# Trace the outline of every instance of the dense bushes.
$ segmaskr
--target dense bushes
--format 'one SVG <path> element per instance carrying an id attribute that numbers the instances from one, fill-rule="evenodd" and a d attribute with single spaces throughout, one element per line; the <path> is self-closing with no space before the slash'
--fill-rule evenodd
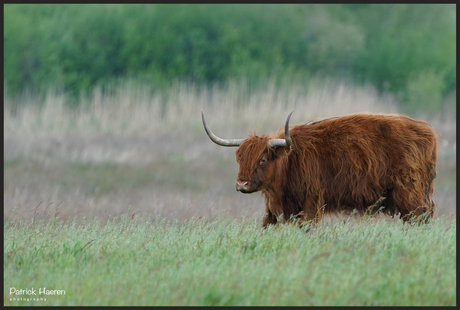
<path id="1" fill-rule="evenodd" d="M 26 89 L 35 92 L 57 87 L 76 96 L 97 86 L 103 87 L 119 80 L 130 79 L 149 83 L 158 89 L 177 79 L 200 83 L 221 83 L 242 77 L 253 86 L 271 77 L 295 79 L 302 83 L 312 76 L 352 78 L 355 82 L 375 84 L 380 90 L 393 92 L 410 108 L 423 103 L 427 109 L 439 109 L 444 96 L 454 91 L 456 83 L 455 58 L 456 15 L 455 5 L 437 4 L 331 4 L 327 5 L 311 4 L 282 5 L 252 4 L 248 5 L 234 4 L 46 4 L 5 4 L 4 9 L 4 77 L 8 92 L 13 95 Z"/>

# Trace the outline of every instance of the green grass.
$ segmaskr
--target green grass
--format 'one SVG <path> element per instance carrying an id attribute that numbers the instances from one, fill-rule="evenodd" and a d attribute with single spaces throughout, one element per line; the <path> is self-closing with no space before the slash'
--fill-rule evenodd
<path id="1" fill-rule="evenodd" d="M 4 221 L 4 305 L 237 305 L 283 305 L 348 306 L 377 305 L 400 306 L 456 306 L 456 220 L 443 217 L 437 218 L 427 225 L 411 225 L 365 217 L 357 220 L 325 221 L 307 232 L 288 224 L 261 230 L 260 219 L 247 218 L 243 221 L 222 217 L 212 221 L 198 218 L 183 223 L 161 220 L 146 220 L 138 216 L 126 215 L 108 220 L 104 225 L 99 219 L 87 220 L 83 225 L 51 219 L 31 223 Z M 19 301 L 10 299 L 32 297 L 10 295 L 10 287 L 18 289 L 42 288 L 65 291 L 65 295 L 45 297 L 46 301 Z"/>

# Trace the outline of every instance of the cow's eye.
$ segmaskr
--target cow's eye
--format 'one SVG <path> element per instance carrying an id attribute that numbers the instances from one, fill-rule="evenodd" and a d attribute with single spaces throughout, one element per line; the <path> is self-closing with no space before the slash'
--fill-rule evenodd
<path id="1" fill-rule="evenodd" d="M 259 163 L 259 164 L 263 166 L 264 165 L 266 164 L 267 160 L 265 159 L 261 159 Z"/>

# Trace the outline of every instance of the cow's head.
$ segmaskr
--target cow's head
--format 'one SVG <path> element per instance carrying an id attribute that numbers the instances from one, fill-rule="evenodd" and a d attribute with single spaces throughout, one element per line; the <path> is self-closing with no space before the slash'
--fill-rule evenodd
<path id="1" fill-rule="evenodd" d="M 292 142 L 289 131 L 289 121 L 293 112 L 290 113 L 286 121 L 284 131 L 285 139 L 271 139 L 265 135 L 260 136 L 252 135 L 246 139 L 222 139 L 214 135 L 207 126 L 202 111 L 202 120 L 206 132 L 212 141 L 221 146 L 234 146 L 239 147 L 236 153 L 236 159 L 239 164 L 239 171 L 235 189 L 244 193 L 250 193 L 265 189 L 272 183 L 277 167 L 276 162 L 285 159 L 285 155 L 290 149 Z"/>

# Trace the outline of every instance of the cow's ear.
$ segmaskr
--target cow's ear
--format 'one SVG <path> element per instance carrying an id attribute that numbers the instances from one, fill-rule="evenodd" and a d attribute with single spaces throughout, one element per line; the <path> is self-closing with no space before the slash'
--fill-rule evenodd
<path id="1" fill-rule="evenodd" d="M 282 156 L 288 156 L 291 151 L 291 147 L 290 146 L 288 147 L 276 147 L 272 149 L 274 150 L 273 155 L 274 159 L 279 157 Z"/>

